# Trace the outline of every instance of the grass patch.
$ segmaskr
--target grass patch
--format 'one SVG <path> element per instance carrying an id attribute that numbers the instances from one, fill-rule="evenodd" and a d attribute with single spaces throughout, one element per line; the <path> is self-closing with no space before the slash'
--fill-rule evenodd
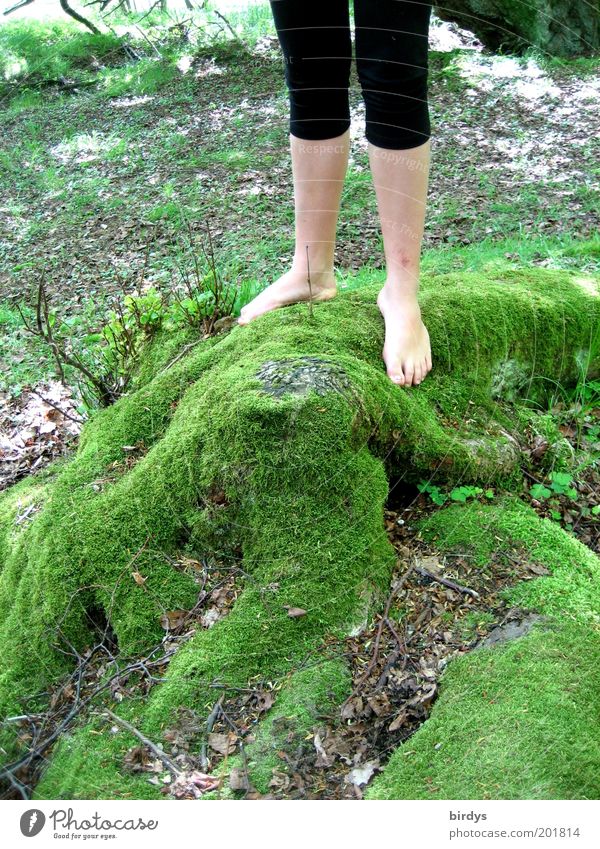
<path id="1" fill-rule="evenodd" d="M 125 59 L 121 39 L 110 33 L 96 35 L 84 30 L 73 21 L 37 21 L 28 19 L 7 22 L 0 27 L 0 97 L 9 97 L 14 91 L 15 82 L 34 89 L 51 81 L 91 72 L 95 64 L 112 64 Z"/>

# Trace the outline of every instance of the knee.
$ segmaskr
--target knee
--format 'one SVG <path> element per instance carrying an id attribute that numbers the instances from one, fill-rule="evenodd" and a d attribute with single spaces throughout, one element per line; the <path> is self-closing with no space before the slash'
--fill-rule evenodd
<path id="1" fill-rule="evenodd" d="M 403 64 L 399 62 L 362 60 L 359 64 L 358 71 L 366 112 L 366 136 L 369 142 L 379 147 L 393 149 L 404 149 L 418 146 L 426 142 L 431 135 L 428 101 L 428 74 L 427 65 Z"/>
<path id="2" fill-rule="evenodd" d="M 287 86 L 290 92 L 297 91 L 331 91 L 349 88 L 351 60 L 345 57 L 335 58 L 313 58 L 301 55 L 290 55 L 285 58 L 285 77 Z"/>
<path id="3" fill-rule="evenodd" d="M 350 59 L 331 59 L 314 61 L 306 57 L 298 58 L 291 56 L 290 61 L 286 62 L 286 81 L 289 92 L 290 104 L 290 132 L 297 137 L 311 140 L 337 138 L 348 130 L 350 123 L 348 93 L 350 70 Z"/>
<path id="4" fill-rule="evenodd" d="M 426 99 L 428 90 L 428 70 L 426 61 L 422 65 L 397 61 L 383 60 L 359 59 L 357 63 L 357 72 L 365 102 L 372 101 L 388 105 L 392 109 L 402 109 L 405 101 L 413 98 Z"/>

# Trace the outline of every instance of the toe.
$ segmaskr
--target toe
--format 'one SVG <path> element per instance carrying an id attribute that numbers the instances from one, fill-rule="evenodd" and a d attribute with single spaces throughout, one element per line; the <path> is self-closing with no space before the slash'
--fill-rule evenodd
<path id="1" fill-rule="evenodd" d="M 424 375 L 421 362 L 418 362 L 415 366 L 414 373 L 413 384 L 416 385 L 420 384 L 422 380 Z"/>
<path id="2" fill-rule="evenodd" d="M 405 378 L 405 382 L 407 386 L 413 385 L 414 373 L 414 363 L 410 362 L 404 365 L 403 370 Z"/>
<path id="3" fill-rule="evenodd" d="M 400 370 L 396 370 L 392 372 L 388 372 L 388 375 L 392 381 L 398 385 L 405 385 L 405 378 L 404 373 Z"/>

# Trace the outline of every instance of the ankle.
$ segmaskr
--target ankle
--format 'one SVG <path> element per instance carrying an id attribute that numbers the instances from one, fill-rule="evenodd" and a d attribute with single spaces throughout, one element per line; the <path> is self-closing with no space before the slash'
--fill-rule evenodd
<path id="1" fill-rule="evenodd" d="M 332 263 L 326 262 L 321 262 L 311 259 L 310 264 L 310 277 L 311 285 L 317 287 L 330 287 L 332 282 L 335 278 L 334 267 Z M 306 257 L 302 258 L 295 257 L 293 261 L 291 270 L 295 274 L 308 280 L 308 269 L 306 261 Z"/>
<path id="2" fill-rule="evenodd" d="M 397 301 L 401 301 L 407 305 L 413 305 L 418 307 L 418 287 L 413 280 L 400 280 L 392 278 L 388 278 L 384 283 L 381 292 L 385 297 L 392 298 Z"/>

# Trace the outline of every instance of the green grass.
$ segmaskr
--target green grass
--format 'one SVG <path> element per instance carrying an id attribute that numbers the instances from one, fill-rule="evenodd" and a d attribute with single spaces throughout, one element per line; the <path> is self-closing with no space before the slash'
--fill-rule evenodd
<path id="1" fill-rule="evenodd" d="M 500 240 L 489 237 L 472 245 L 451 247 L 424 251 L 423 269 L 442 273 L 454 270 L 483 271 L 501 268 L 529 267 L 542 262 L 544 267 L 595 273 L 600 272 L 600 238 L 580 239 L 570 233 L 558 238 L 531 237 L 526 239 L 517 237 Z"/>
<path id="2" fill-rule="evenodd" d="M 94 59 L 100 63 L 115 63 L 122 54 L 122 47 L 119 39 L 111 33 L 95 35 L 83 29 L 73 21 L 39 22 L 28 19 L 5 22 L 0 29 L 0 98 L 11 97 L 15 81 L 34 89 L 47 81 L 70 76 L 75 73 L 80 77 L 90 70 Z"/>
<path id="3" fill-rule="evenodd" d="M 133 64 L 128 64 L 123 67 L 107 69 L 99 74 L 98 86 L 102 95 L 106 98 L 125 96 L 140 96 L 152 94 L 176 78 L 179 74 L 173 58 L 160 59 L 156 58 L 147 58 Z"/>

